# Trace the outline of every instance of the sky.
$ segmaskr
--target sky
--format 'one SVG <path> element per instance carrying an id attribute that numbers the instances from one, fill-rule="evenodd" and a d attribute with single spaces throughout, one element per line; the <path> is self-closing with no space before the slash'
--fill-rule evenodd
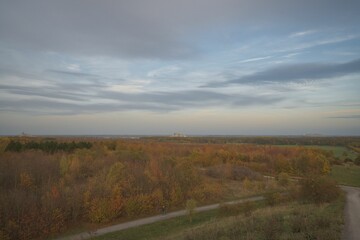
<path id="1" fill-rule="evenodd" d="M 66 0 L 0 0 L 0 135 L 16 135 L 22 132 L 35 135 L 115 134 L 168 135 L 177 132 L 189 135 L 292 135 L 313 134 L 336 135 L 360 135 L 360 0 L 218 0 Z"/>

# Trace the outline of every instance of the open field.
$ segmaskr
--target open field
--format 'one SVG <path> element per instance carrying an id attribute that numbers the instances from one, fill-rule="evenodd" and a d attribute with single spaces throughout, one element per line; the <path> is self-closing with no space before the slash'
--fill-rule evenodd
<path id="1" fill-rule="evenodd" d="M 334 165 L 333 167 L 332 165 L 331 177 L 333 177 L 339 184 L 357 187 L 360 187 L 360 166 L 354 166 L 356 165 L 348 166 L 344 166 Z"/>
<path id="2" fill-rule="evenodd" d="M 327 151 L 331 151 L 334 155 L 336 157 L 340 159 L 342 159 L 349 158 L 353 160 L 354 159 L 357 157 L 357 153 L 350 149 L 346 147 L 340 146 L 317 146 L 313 145 L 311 146 L 305 146 L 305 147 L 321 149 Z"/>
<path id="3" fill-rule="evenodd" d="M 353 160 L 357 157 L 357 153 L 354 151 L 346 147 L 342 146 L 335 146 L 317 145 L 300 145 L 301 147 L 315 149 L 319 149 L 331 152 L 333 153 L 334 157 L 344 160 L 345 158 L 349 158 Z M 300 146 L 298 145 L 278 145 L 276 146 L 287 147 L 291 147 Z"/>

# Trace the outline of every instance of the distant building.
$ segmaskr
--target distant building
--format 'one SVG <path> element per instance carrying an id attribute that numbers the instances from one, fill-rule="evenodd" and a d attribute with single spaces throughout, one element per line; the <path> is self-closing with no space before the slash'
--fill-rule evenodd
<path id="1" fill-rule="evenodd" d="M 23 131 L 20 135 L 20 137 L 26 138 L 29 137 L 33 137 L 33 136 L 24 132 Z"/>
<path id="2" fill-rule="evenodd" d="M 187 136 L 181 133 L 173 133 L 175 134 L 171 135 L 171 137 L 185 137 Z"/>
<path id="3" fill-rule="evenodd" d="M 20 136 L 23 137 L 25 137 L 30 136 L 24 132 L 22 132 Z"/>

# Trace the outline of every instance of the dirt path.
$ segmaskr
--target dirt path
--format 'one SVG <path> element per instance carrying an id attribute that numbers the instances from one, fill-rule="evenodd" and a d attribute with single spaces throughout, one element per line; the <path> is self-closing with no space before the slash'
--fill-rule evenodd
<path id="1" fill-rule="evenodd" d="M 360 188 L 344 186 L 340 187 L 346 192 L 347 196 L 346 195 L 345 216 L 345 226 L 343 231 L 342 238 L 344 240 L 360 240 Z"/>
<path id="2" fill-rule="evenodd" d="M 70 236 L 62 238 L 56 240 L 79 240 L 88 239 L 97 236 L 130 228 L 148 224 L 168 219 L 174 218 L 180 216 L 186 215 L 186 210 L 181 210 L 179 211 L 173 212 L 162 215 L 153 216 L 153 217 L 144 218 L 129 222 L 119 224 L 99 229 L 95 231 L 91 232 L 85 232 Z M 238 200 L 236 201 L 226 202 L 226 204 L 234 204 L 246 202 L 251 201 L 259 201 L 265 199 L 261 195 L 256 197 L 251 197 L 244 199 Z M 206 211 L 218 208 L 221 204 L 213 204 L 196 208 L 196 211 L 199 212 Z"/>

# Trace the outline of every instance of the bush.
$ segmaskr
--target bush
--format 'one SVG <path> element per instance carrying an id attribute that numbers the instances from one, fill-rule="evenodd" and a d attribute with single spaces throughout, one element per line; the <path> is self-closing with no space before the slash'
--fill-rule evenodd
<path id="1" fill-rule="evenodd" d="M 360 156 L 359 154 L 355 160 L 354 159 L 354 164 L 358 165 L 359 167 L 360 165 Z"/>
<path id="2" fill-rule="evenodd" d="M 340 239 L 342 228 L 343 203 L 342 200 L 329 204 L 325 204 L 320 207 L 314 204 L 305 204 L 293 203 L 286 205 L 275 207 L 271 207 L 256 210 L 251 216 L 238 216 L 219 219 L 200 226 L 196 226 L 177 237 L 167 238 L 164 239 L 200 240 L 235 239 L 239 240 L 252 239 L 269 239 L 267 240 L 288 239 L 300 240 L 307 239 L 330 240 Z"/>
<path id="3" fill-rule="evenodd" d="M 283 198 L 281 194 L 282 193 L 276 192 L 269 192 L 265 194 L 265 199 L 267 204 L 271 206 L 273 206 L 279 203 L 283 200 Z"/>
<path id="4" fill-rule="evenodd" d="M 303 179 L 300 183 L 300 195 L 301 199 L 317 203 L 331 202 L 339 198 L 341 192 L 339 188 L 334 180 L 324 176 L 319 177 L 315 176 L 316 177 L 310 177 Z"/>
<path id="5" fill-rule="evenodd" d="M 279 239 L 279 235 L 284 231 L 283 228 L 283 218 L 281 214 L 272 214 L 265 219 L 263 226 L 263 232 L 266 237 L 266 239 L 271 240 L 275 240 Z"/>
<path id="6" fill-rule="evenodd" d="M 281 172 L 277 177 L 277 179 L 280 185 L 284 187 L 287 186 L 288 186 L 289 182 L 290 182 L 290 178 L 288 174 L 283 172 Z"/>
<path id="7" fill-rule="evenodd" d="M 234 204 L 225 204 L 221 205 L 218 211 L 218 214 L 221 216 L 233 216 L 241 214 L 243 214 L 246 216 L 250 216 L 252 212 L 256 209 L 256 205 L 254 202 L 250 201 L 246 201 L 246 202 Z"/>

